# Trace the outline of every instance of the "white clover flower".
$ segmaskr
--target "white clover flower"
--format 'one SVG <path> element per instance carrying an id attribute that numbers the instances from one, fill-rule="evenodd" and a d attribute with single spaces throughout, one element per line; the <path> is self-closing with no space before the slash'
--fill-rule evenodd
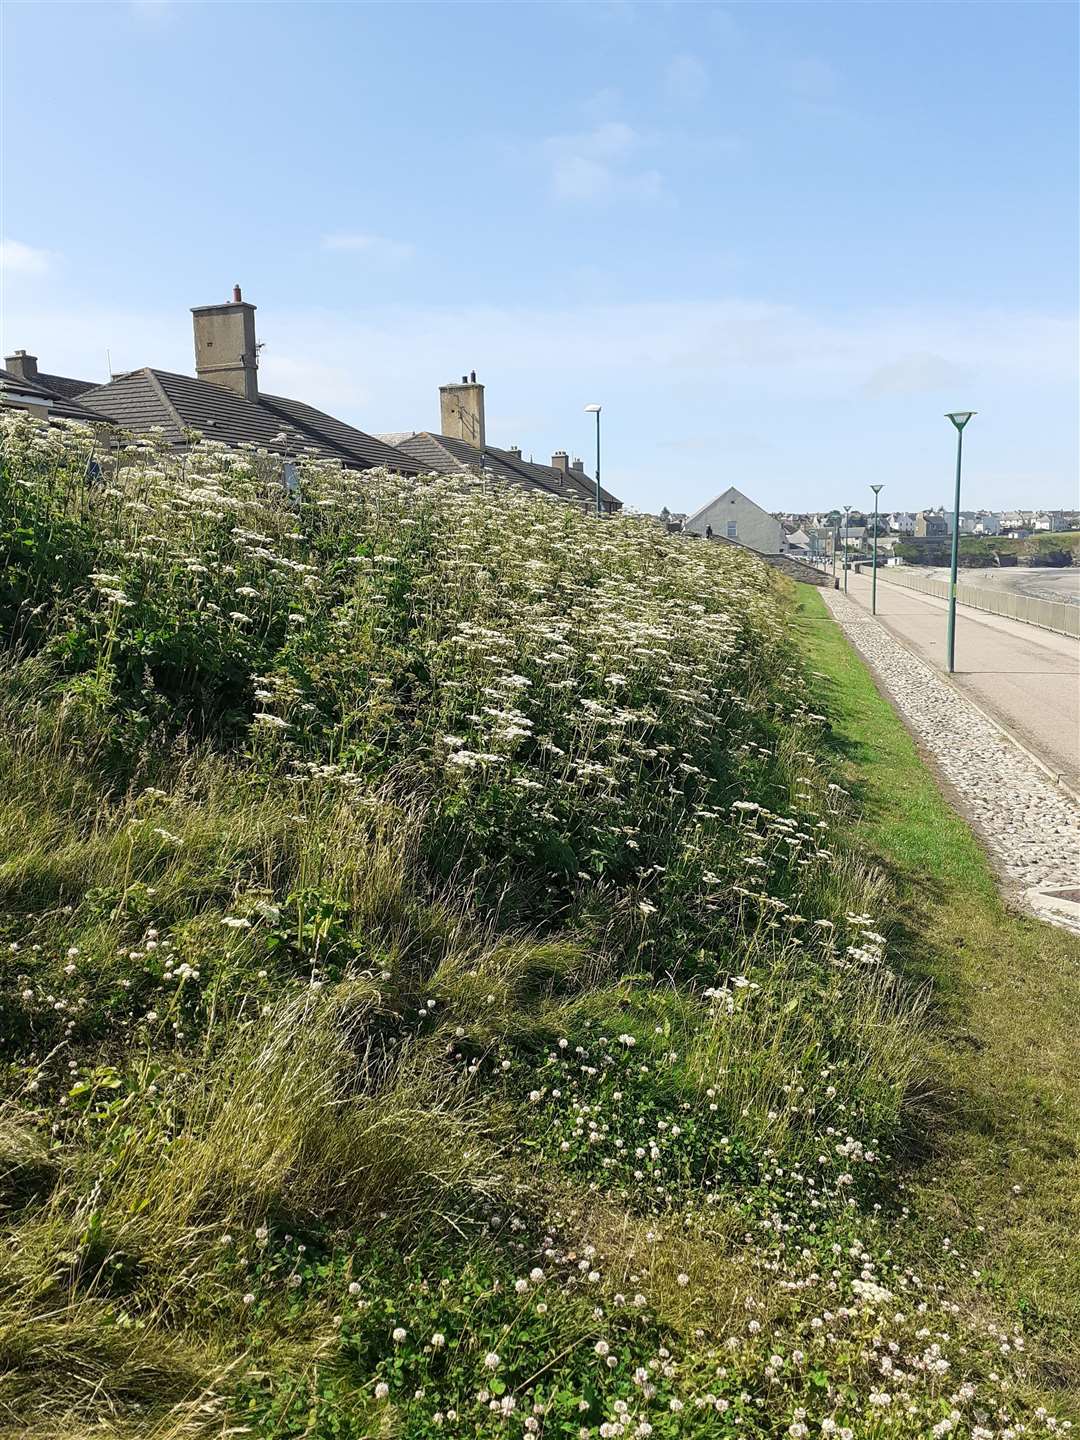
<path id="1" fill-rule="evenodd" d="M 385 1382 L 378 1382 L 375 1387 L 374 1394 L 376 1399 L 381 1401 L 387 1399 L 389 1395 L 389 1385 Z"/>
<path id="2" fill-rule="evenodd" d="M 405 1328 L 396 1326 L 392 1332 L 392 1338 L 395 1343 L 399 1344 L 405 1341 L 407 1337 L 407 1332 Z"/>
<path id="3" fill-rule="evenodd" d="M 489 1370 L 494 1371 L 498 1369 L 501 1363 L 501 1357 L 495 1352 L 490 1352 L 485 1355 L 483 1363 L 485 1368 Z"/>

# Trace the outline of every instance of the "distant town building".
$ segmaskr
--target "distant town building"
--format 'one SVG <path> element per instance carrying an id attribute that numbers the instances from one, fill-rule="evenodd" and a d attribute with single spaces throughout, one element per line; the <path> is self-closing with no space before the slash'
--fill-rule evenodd
<path id="1" fill-rule="evenodd" d="M 759 506 L 735 487 L 730 487 L 689 517 L 684 527 L 687 532 L 716 539 L 733 541 L 764 554 L 783 554 L 785 549 L 784 530 L 779 520 Z"/>
<path id="2" fill-rule="evenodd" d="M 1064 515 L 1061 510 L 1038 512 L 1033 518 L 1033 531 L 1038 532 L 1058 532 L 1064 528 Z"/>
<path id="3" fill-rule="evenodd" d="M 1001 529 L 1001 515 L 993 512 L 979 511 L 976 519 L 975 534 L 986 536 L 994 536 L 999 534 Z"/>
<path id="4" fill-rule="evenodd" d="M 890 530 L 902 535 L 913 535 L 915 531 L 916 517 L 914 512 L 906 512 L 898 511 L 886 516 Z"/>
<path id="5" fill-rule="evenodd" d="M 916 516 L 914 535 L 920 538 L 939 538 L 948 536 L 950 532 L 950 522 L 943 512 L 925 511 Z"/>

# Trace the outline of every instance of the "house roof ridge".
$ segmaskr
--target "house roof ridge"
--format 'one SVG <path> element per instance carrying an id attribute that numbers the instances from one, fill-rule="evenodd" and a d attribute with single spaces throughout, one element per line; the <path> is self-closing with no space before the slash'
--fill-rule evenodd
<path id="1" fill-rule="evenodd" d="M 159 380 L 157 371 L 152 367 L 143 367 L 143 371 L 148 377 L 151 387 L 165 408 L 167 414 L 175 425 L 182 437 L 189 430 L 193 428 L 184 421 Z M 171 373 L 162 371 L 166 375 Z"/>

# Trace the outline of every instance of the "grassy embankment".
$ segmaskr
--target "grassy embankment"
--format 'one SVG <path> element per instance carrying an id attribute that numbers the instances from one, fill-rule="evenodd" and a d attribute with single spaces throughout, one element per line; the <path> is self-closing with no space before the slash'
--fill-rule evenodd
<path id="1" fill-rule="evenodd" d="M 927 1135 L 928 1159 L 916 1172 L 914 1193 L 920 1210 L 944 1216 L 979 1274 L 978 1289 L 1010 1316 L 1022 1317 L 1045 1345 L 1044 1363 L 1066 1392 L 1080 1396 L 1080 1195 L 1080 938 L 1017 913 L 1002 903 L 986 855 L 966 824 L 948 806 L 892 706 L 878 693 L 870 674 L 828 616 L 818 592 L 800 586 L 799 629 L 859 808 L 853 834 L 889 876 L 895 906 L 889 931 L 910 976 L 932 979 L 939 1026 L 934 1057 L 942 1080 Z"/>
<path id="2" fill-rule="evenodd" d="M 921 1437 L 1049 1433 L 1038 1404 L 1064 1401 L 1048 1304 L 1024 1314 L 1011 1275 L 995 1290 L 972 1276 L 949 1170 L 985 1153 L 958 1148 L 934 1185 L 906 1183 L 913 1142 L 937 1114 L 933 1074 L 943 1061 L 919 984 L 924 930 L 881 935 L 892 906 L 848 798 L 772 572 L 745 552 L 689 544 L 630 519 L 600 524 L 568 507 L 444 480 L 423 484 L 304 466 L 304 504 L 293 509 L 261 460 L 202 447 L 183 460 L 136 445 L 95 485 L 83 480 L 90 436 L 5 421 L 0 497 L 0 891 L 2 1086 L 0 1097 L 0 1434 L 16 1436 L 468 1437 L 762 1436 Z"/>

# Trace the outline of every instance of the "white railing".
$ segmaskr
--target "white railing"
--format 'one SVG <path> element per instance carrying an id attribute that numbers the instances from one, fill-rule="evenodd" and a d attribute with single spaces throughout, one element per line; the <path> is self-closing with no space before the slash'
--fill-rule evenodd
<path id="1" fill-rule="evenodd" d="M 957 581 L 957 603 L 1047 629 L 1063 635 L 1080 638 L 1080 605 L 1034 598 L 1010 590 L 979 587 Z M 919 593 L 947 600 L 949 595 L 949 582 L 898 566 L 884 566 L 878 565 L 878 581 L 906 587 Z M 869 567 L 864 563 L 860 568 L 865 575 Z"/>

